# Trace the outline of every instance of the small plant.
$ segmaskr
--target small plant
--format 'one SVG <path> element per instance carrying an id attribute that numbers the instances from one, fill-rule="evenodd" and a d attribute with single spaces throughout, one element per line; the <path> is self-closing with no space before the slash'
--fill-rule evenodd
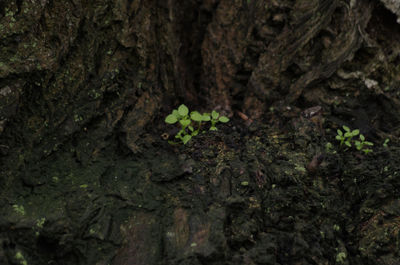
<path id="1" fill-rule="evenodd" d="M 328 153 L 336 153 L 336 151 L 332 143 L 328 142 L 325 144 L 325 151 Z"/>
<path id="2" fill-rule="evenodd" d="M 219 113 L 214 110 L 211 113 L 211 128 L 210 126 L 209 130 L 217 130 L 216 125 L 217 122 L 220 122 L 225 123 L 229 121 L 229 118 L 228 118 L 224 116 L 220 116 Z M 210 114 L 206 113 L 204 113 L 208 116 Z"/>
<path id="3" fill-rule="evenodd" d="M 359 138 L 360 138 L 359 142 L 358 140 L 355 141 L 355 145 L 357 149 L 357 150 L 362 151 L 366 154 L 369 154 L 367 153 L 372 152 L 372 149 L 366 148 L 363 147 L 368 146 L 373 146 L 373 143 L 371 142 L 365 141 L 365 139 L 364 135 L 360 134 Z"/>
<path id="4" fill-rule="evenodd" d="M 23 216 L 25 215 L 25 211 L 24 206 L 15 204 L 13 205 L 12 206 L 15 212 Z"/>
<path id="5" fill-rule="evenodd" d="M 352 147 L 352 141 L 353 137 L 359 135 L 359 140 L 354 140 L 354 144 L 357 150 L 361 151 L 367 154 L 373 150 L 367 147 L 368 146 L 373 146 L 373 143 L 365 140 L 365 137 L 362 133 L 361 135 L 359 129 L 352 130 L 348 127 L 347 126 L 343 126 L 344 132 L 342 132 L 339 128 L 337 131 L 336 140 L 340 141 L 340 146 L 346 145 L 348 147 Z"/>
<path id="6" fill-rule="evenodd" d="M 42 217 L 44 218 L 37 219 L 36 222 L 36 226 L 33 227 L 34 232 L 35 230 L 35 235 L 38 236 L 40 235 L 40 230 L 42 230 L 45 222 L 46 220 L 46 218 Z"/>
<path id="7" fill-rule="evenodd" d="M 28 263 L 23 255 L 21 251 L 17 251 L 15 255 L 16 260 L 18 260 L 21 265 L 28 265 Z"/>
<path id="8" fill-rule="evenodd" d="M 210 121 L 211 123 L 209 130 L 217 130 L 216 125 L 217 122 L 227 123 L 230 119 L 224 116 L 220 116 L 215 110 L 210 113 L 204 113 L 202 114 L 197 111 L 193 111 L 189 113 L 189 109 L 183 104 L 178 107 L 179 108 L 173 110 L 171 114 L 169 114 L 165 119 L 166 124 L 174 124 L 179 122 L 181 128 L 179 132 L 175 136 L 175 138 L 179 139 L 185 144 L 194 136 L 198 135 L 202 128 L 203 122 L 207 122 Z"/>
<path id="9" fill-rule="evenodd" d="M 350 147 L 352 146 L 351 141 L 353 137 L 358 135 L 359 134 L 359 130 L 358 129 L 351 131 L 349 127 L 345 126 L 343 126 L 344 132 L 345 130 L 344 134 L 340 129 L 337 130 L 337 134 L 336 139 L 340 141 L 340 146 L 344 145 L 343 144 L 343 142 L 346 146 Z"/>
<path id="10" fill-rule="evenodd" d="M 390 140 L 387 138 L 386 138 L 383 144 L 383 145 L 386 149 L 388 146 L 388 144 Z"/>

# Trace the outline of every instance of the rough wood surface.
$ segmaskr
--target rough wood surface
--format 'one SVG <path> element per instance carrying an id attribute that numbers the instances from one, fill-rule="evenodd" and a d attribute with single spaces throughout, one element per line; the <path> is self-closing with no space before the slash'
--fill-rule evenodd
<path id="1" fill-rule="evenodd" d="M 197 265 L 242 264 L 399 264 L 399 236 L 400 148 L 400 44 L 399 1 L 337 0 L 92 0 L 0 0 L 0 264 L 128 265 L 133 264 Z M 178 129 L 164 123 L 165 115 L 181 103 L 200 111 L 220 110 L 232 118 L 217 131 L 200 134 L 186 145 L 171 145 L 159 136 Z M 355 149 L 345 149 L 335 139 L 335 133 L 343 124 L 358 129 L 374 144 L 374 151 L 367 155 Z M 383 146 L 385 139 L 390 140 L 388 148 Z"/>

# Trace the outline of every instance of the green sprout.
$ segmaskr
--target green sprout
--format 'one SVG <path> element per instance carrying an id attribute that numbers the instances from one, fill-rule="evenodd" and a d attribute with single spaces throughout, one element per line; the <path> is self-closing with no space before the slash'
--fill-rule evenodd
<path id="1" fill-rule="evenodd" d="M 390 140 L 387 138 L 386 138 L 383 144 L 383 145 L 386 149 L 388 146 L 388 144 Z"/>
<path id="2" fill-rule="evenodd" d="M 336 140 L 340 141 L 340 147 L 344 144 L 349 147 L 352 147 L 352 141 L 353 137 L 359 135 L 359 140 L 354 140 L 354 144 L 357 150 L 364 152 L 366 154 L 373 151 L 372 149 L 367 148 L 367 146 L 373 146 L 373 143 L 365 140 L 365 137 L 362 133 L 361 135 L 359 129 L 352 130 L 348 127 L 347 126 L 343 126 L 344 132 L 342 132 L 339 128 L 337 131 Z"/>
<path id="3" fill-rule="evenodd" d="M 179 139 L 185 144 L 194 136 L 198 135 L 202 128 L 203 122 L 211 121 L 211 124 L 209 130 L 217 130 L 216 125 L 217 122 L 227 123 L 230 119 L 224 116 L 220 116 L 219 113 L 214 110 L 211 114 L 209 113 L 204 113 L 202 114 L 197 111 L 193 111 L 189 113 L 189 109 L 183 104 L 178 107 L 179 108 L 173 110 L 171 114 L 169 114 L 165 119 L 166 124 L 174 124 L 179 122 L 181 128 L 179 132 L 175 136 L 175 138 Z"/>
<path id="4" fill-rule="evenodd" d="M 366 154 L 369 154 L 367 153 L 372 152 L 372 149 L 366 148 L 363 147 L 366 146 L 373 146 L 373 143 L 371 142 L 365 141 L 365 139 L 364 135 L 360 134 L 359 139 L 360 137 L 360 141 L 356 140 L 355 143 L 355 147 L 356 145 L 357 150 L 362 151 Z"/>
<path id="5" fill-rule="evenodd" d="M 15 258 L 19 261 L 21 265 L 28 265 L 28 263 L 23 255 L 21 251 L 17 251 L 15 255 Z"/>
<path id="6" fill-rule="evenodd" d="M 325 144 L 325 148 L 326 152 L 332 152 L 333 151 L 333 147 L 332 143 L 328 142 Z"/>
<path id="7" fill-rule="evenodd" d="M 340 129 L 337 130 L 337 134 L 336 139 L 340 141 L 340 146 L 342 146 L 344 144 L 349 147 L 352 147 L 351 141 L 353 137 L 358 135 L 359 134 L 359 130 L 358 129 L 351 131 L 349 127 L 345 126 L 343 126 L 344 132 L 345 130 L 344 134 Z"/>
<path id="8" fill-rule="evenodd" d="M 25 215 L 25 211 L 24 206 L 15 204 L 13 205 L 12 206 L 15 212 L 23 216 Z"/>
<path id="9" fill-rule="evenodd" d="M 37 228 L 42 229 L 44 224 L 46 220 L 46 218 L 42 217 L 44 218 L 41 218 L 37 220 L 36 219 L 36 224 Z"/>
<path id="10" fill-rule="evenodd" d="M 344 252 L 339 252 L 336 256 L 336 263 L 345 263 L 345 261 L 347 257 L 346 253 Z"/>
<path id="11" fill-rule="evenodd" d="M 229 118 L 228 118 L 224 116 L 220 116 L 219 113 L 214 110 L 213 110 L 211 114 L 211 126 L 209 130 L 219 130 L 216 127 L 216 123 L 219 122 L 225 123 L 229 121 Z"/>

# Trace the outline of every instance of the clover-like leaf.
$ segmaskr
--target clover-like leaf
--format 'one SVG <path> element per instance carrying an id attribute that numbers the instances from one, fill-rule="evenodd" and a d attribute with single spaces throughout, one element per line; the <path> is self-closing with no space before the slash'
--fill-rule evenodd
<path id="1" fill-rule="evenodd" d="M 340 137 L 341 136 L 343 135 L 343 132 L 339 129 L 338 128 L 337 133 Z"/>
<path id="2" fill-rule="evenodd" d="M 177 122 L 178 120 L 175 115 L 171 114 L 169 115 L 165 118 L 165 122 L 169 124 L 173 124 Z"/>
<path id="3" fill-rule="evenodd" d="M 189 110 L 184 104 L 181 104 L 178 109 L 178 111 L 179 115 L 184 116 L 186 116 L 188 114 Z"/>
<path id="4" fill-rule="evenodd" d="M 361 141 L 365 141 L 365 138 L 363 134 L 359 134 L 361 135 L 359 137 Z"/>
<path id="5" fill-rule="evenodd" d="M 352 146 L 350 142 L 348 141 L 346 141 L 345 144 L 346 145 L 349 147 L 351 147 Z"/>
<path id="6" fill-rule="evenodd" d="M 344 125 L 343 124 L 343 128 L 346 132 L 350 132 L 350 128 Z"/>
<path id="7" fill-rule="evenodd" d="M 351 132 L 352 136 L 357 136 L 358 135 L 360 131 L 357 129 L 355 130 L 354 130 Z"/>
<path id="8" fill-rule="evenodd" d="M 210 121 L 211 119 L 210 114 L 208 113 L 203 113 L 202 118 L 203 121 Z"/>
<path id="9" fill-rule="evenodd" d="M 229 121 L 229 118 L 225 116 L 220 116 L 219 119 L 220 122 L 225 123 Z"/>
<path id="10" fill-rule="evenodd" d="M 362 149 L 362 145 L 360 141 L 355 141 L 355 145 L 357 149 L 357 150 L 361 150 Z"/>
<path id="11" fill-rule="evenodd" d="M 181 117 L 178 111 L 179 110 L 174 109 L 172 112 L 172 116 L 173 115 L 178 119 L 182 118 Z"/>
<path id="12" fill-rule="evenodd" d="M 364 144 L 369 146 L 373 146 L 374 144 L 371 142 L 365 141 Z"/>
<path id="13" fill-rule="evenodd" d="M 218 130 L 215 126 L 211 126 L 209 130 L 213 131 L 217 131 Z"/>
<path id="14" fill-rule="evenodd" d="M 352 136 L 352 133 L 351 132 L 347 132 L 344 134 L 344 138 L 345 136 L 347 138 Z"/>
<path id="15" fill-rule="evenodd" d="M 336 139 L 341 141 L 343 138 L 342 136 L 338 135 L 336 135 L 335 139 L 336 137 Z"/>
<path id="16" fill-rule="evenodd" d="M 183 127 L 186 127 L 192 122 L 188 119 L 184 119 L 179 121 Z"/>
<path id="17" fill-rule="evenodd" d="M 182 138 L 182 142 L 185 144 L 193 137 L 190 135 L 186 135 Z"/>
<path id="18" fill-rule="evenodd" d="M 214 110 L 213 110 L 211 114 L 211 115 L 214 120 L 218 119 L 219 115 L 219 113 Z"/>
<path id="19" fill-rule="evenodd" d="M 199 122 L 203 120 L 203 114 L 202 116 L 199 112 L 195 111 L 191 113 L 191 119 L 195 121 Z"/>

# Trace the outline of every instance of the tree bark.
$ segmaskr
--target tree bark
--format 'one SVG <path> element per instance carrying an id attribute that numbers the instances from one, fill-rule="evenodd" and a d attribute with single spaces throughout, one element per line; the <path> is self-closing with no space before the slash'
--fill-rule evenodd
<path id="1" fill-rule="evenodd" d="M 357 52 L 375 50 L 370 58 L 385 57 L 382 63 L 376 61 L 369 63 L 378 65 L 364 70 L 359 80 L 364 82 L 378 66 L 395 76 L 385 47 L 376 42 L 381 24 L 369 24 L 373 10 L 384 10 L 377 2 L 369 1 L 227 1 L 125 1 L 115 1 L 97 1 L 89 4 L 81 1 L 52 2 L 48 1 L 9 1 L 1 4 L 2 22 L 1 30 L 3 53 L 0 68 L 2 102 L 0 111 L 1 131 L 9 127 L 7 144 L 3 144 L 2 152 L 15 148 L 35 150 L 37 159 L 49 152 L 73 134 L 80 131 L 93 121 L 101 121 L 105 129 L 101 137 L 113 134 L 115 126 L 126 135 L 124 142 L 135 153 L 138 149 L 136 142 L 146 124 L 150 124 L 159 113 L 164 113 L 179 102 L 195 105 L 200 104 L 224 110 L 232 116 L 232 106 L 253 118 L 261 117 L 270 107 L 279 108 L 284 105 L 296 105 L 297 100 L 302 96 L 308 106 L 328 100 L 329 84 L 343 68 L 358 60 Z M 393 43 L 393 51 L 397 51 L 397 43 Z M 26 124 L 27 128 L 18 128 L 20 124 Z M 377 12 L 374 19 L 380 19 Z M 393 84 L 385 83 L 381 87 Z"/>
<path id="2" fill-rule="evenodd" d="M 182 103 L 201 111 L 218 110 L 232 118 L 243 117 L 283 127 L 289 120 L 312 107 L 324 106 L 332 124 L 351 124 L 377 138 L 386 136 L 389 132 L 395 137 L 400 135 L 400 97 L 397 91 L 400 83 L 400 27 L 397 23 L 399 14 L 399 1 L 337 0 L 120 0 L 64 0 L 10 0 L 0 2 L 0 157 L 1 161 L 0 196 L 3 205 L 15 205 L 9 195 L 15 187 L 34 190 L 52 181 L 50 176 L 42 176 L 44 161 L 61 160 L 61 153 L 71 151 L 76 162 L 85 169 L 96 162 L 105 150 L 117 150 L 121 156 L 140 158 L 149 147 L 158 146 L 164 118 L 173 108 Z M 117 251 L 114 265 L 158 263 L 163 247 L 175 253 L 168 257 L 169 262 L 178 262 L 182 251 L 189 256 L 192 246 L 185 245 L 190 236 L 202 247 L 196 265 L 204 258 L 220 261 L 235 249 L 228 250 L 224 235 L 231 205 L 243 205 L 230 196 L 227 209 L 215 207 L 203 214 L 193 215 L 184 207 L 178 206 L 168 212 L 172 222 L 162 232 L 152 208 L 148 212 L 139 210 L 124 233 L 129 246 Z M 162 165 L 150 160 L 151 171 L 128 168 L 143 175 L 143 183 L 156 186 L 165 181 Z M 223 168 L 217 168 L 221 189 L 212 194 L 226 203 L 231 183 Z M 179 236 L 161 248 L 151 234 L 164 233 Z M 54 233 L 66 233 L 58 238 L 68 241 L 69 235 L 61 222 L 54 221 Z M 177 177 L 186 174 L 192 166 L 185 166 L 171 169 Z M 254 170 L 259 186 L 263 186 L 263 170 Z M 12 222 L 0 222 L 0 233 L 6 231 Z M 113 172 L 116 160 L 101 172 Z M 112 194 L 127 203 L 132 208 L 125 196 Z M 250 231 L 255 224 L 243 221 Z M 262 241 L 274 240 L 262 233 Z M 144 244 L 136 249 L 132 247 L 138 241 Z M 26 197 L 25 191 L 14 197 Z M 73 206 L 79 208 L 79 202 L 72 201 Z M 119 230 L 110 224 L 109 231 Z M 247 255 L 248 264 L 255 264 Z M 165 165 L 172 163 L 165 157 Z M 248 208 L 245 213 L 254 214 Z"/>

